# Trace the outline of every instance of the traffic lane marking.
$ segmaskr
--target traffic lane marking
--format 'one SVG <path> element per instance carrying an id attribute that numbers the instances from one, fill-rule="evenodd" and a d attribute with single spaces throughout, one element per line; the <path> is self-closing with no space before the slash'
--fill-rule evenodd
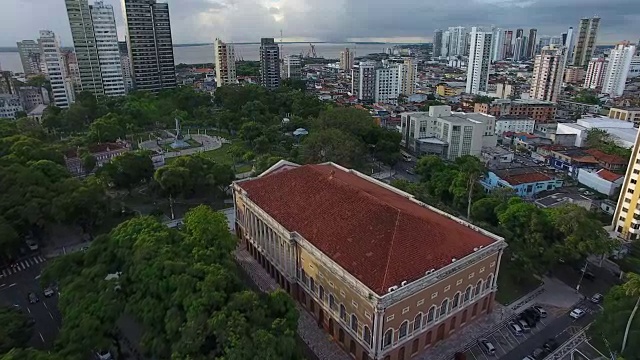
<path id="1" fill-rule="evenodd" d="M 481 359 L 488 360 L 487 356 L 486 355 L 478 345 L 474 345 L 471 349 L 471 350 L 473 354 L 476 359 Z M 474 350 L 476 351 L 473 351 Z"/>
<path id="2" fill-rule="evenodd" d="M 502 356 L 506 354 L 507 352 L 503 346 L 503 343 L 507 342 L 506 341 L 501 335 L 497 334 L 497 337 L 495 333 L 489 336 L 489 340 L 493 339 L 495 344 L 494 345 L 496 348 L 496 352 L 498 356 Z M 502 338 L 502 340 L 499 339 Z"/>
<path id="3" fill-rule="evenodd" d="M 468 350 L 464 353 L 468 354 L 472 354 L 471 355 L 475 360 L 477 360 L 477 358 L 471 350 L 471 349 Z M 466 356 L 467 358 L 469 357 L 467 356 Z"/>
<path id="4" fill-rule="evenodd" d="M 519 343 L 519 341 L 517 339 L 508 328 L 504 328 L 505 332 L 502 332 L 502 328 L 498 330 L 503 337 L 514 347 L 518 345 Z"/>

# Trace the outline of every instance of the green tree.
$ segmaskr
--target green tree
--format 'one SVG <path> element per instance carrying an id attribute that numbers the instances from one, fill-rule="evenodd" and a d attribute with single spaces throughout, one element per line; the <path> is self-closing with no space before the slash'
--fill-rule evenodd
<path id="1" fill-rule="evenodd" d="M 108 212 L 108 199 L 103 188 L 97 179 L 93 176 L 81 181 L 74 178 L 66 179 L 63 183 L 58 185 L 64 189 L 58 197 L 54 199 L 52 210 L 59 221 L 77 225 L 82 229 L 83 234 L 87 234 L 89 238 L 93 238 L 92 232 L 96 225 Z"/>
<path id="2" fill-rule="evenodd" d="M 0 249 L 2 249 L 2 255 L 7 258 L 11 257 L 14 254 L 19 250 L 21 243 L 20 239 L 16 231 L 11 225 L 4 217 L 0 216 Z"/>
<path id="3" fill-rule="evenodd" d="M 621 347 L 621 353 L 625 354 L 625 350 L 631 326 L 637 311 L 640 306 L 640 275 L 634 273 L 630 273 L 626 275 L 626 282 L 622 285 L 623 291 L 624 289 L 626 295 L 633 298 L 637 298 L 636 302 L 630 315 L 626 325 Z"/>
<path id="4" fill-rule="evenodd" d="M 22 312 L 19 309 L 6 307 L 0 307 L 0 322 L 2 325 L 0 328 L 0 354 L 6 353 L 13 348 L 21 348 L 26 346 L 31 336 L 33 327 L 33 321 Z"/>
<path id="5" fill-rule="evenodd" d="M 365 152 L 363 143 L 353 136 L 338 129 L 334 128 L 310 133 L 303 141 L 301 151 L 304 162 L 311 163 L 334 162 L 347 167 L 353 167 L 362 164 L 363 157 Z"/>
<path id="6" fill-rule="evenodd" d="M 498 225 L 498 220 L 497 216 L 496 209 L 502 202 L 499 198 L 493 197 L 487 197 L 474 202 L 471 208 L 471 219 L 477 222 L 485 223 L 496 226 Z"/>
<path id="7" fill-rule="evenodd" d="M 105 179 L 111 184 L 117 188 L 127 189 L 129 192 L 136 186 L 151 179 L 154 173 L 154 168 L 153 163 L 148 153 L 144 151 L 127 152 L 113 159 L 98 170 L 97 175 Z"/>
<path id="8" fill-rule="evenodd" d="M 86 138 L 92 143 L 113 142 L 120 138 L 124 138 L 124 130 L 123 128 L 114 114 L 108 114 L 96 120 L 89 126 L 89 131 Z"/>
<path id="9" fill-rule="evenodd" d="M 62 360 L 64 359 L 57 354 L 53 354 L 43 351 L 30 348 L 24 349 L 19 349 L 15 348 L 0 356 L 0 360 Z"/>

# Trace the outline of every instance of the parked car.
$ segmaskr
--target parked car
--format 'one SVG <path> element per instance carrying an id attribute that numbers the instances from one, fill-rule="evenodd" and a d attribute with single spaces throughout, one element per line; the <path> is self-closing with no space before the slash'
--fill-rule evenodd
<path id="1" fill-rule="evenodd" d="M 548 355 L 547 351 L 541 348 L 538 348 L 533 351 L 532 356 L 535 360 L 541 360 L 545 358 Z"/>
<path id="2" fill-rule="evenodd" d="M 546 351 L 551 352 L 558 348 L 559 346 L 558 342 L 555 339 L 551 338 L 545 342 L 543 346 Z"/>
<path id="3" fill-rule="evenodd" d="M 541 306 L 537 305 L 534 305 L 532 308 L 543 318 L 547 317 L 547 313 L 545 309 Z"/>
<path id="4" fill-rule="evenodd" d="M 540 320 L 541 316 L 533 307 L 531 307 L 522 312 L 527 316 L 533 319 L 536 323 Z"/>
<path id="5" fill-rule="evenodd" d="M 520 336 L 523 335 L 523 330 L 521 326 L 512 321 L 508 323 L 508 327 L 512 333 L 516 336 Z"/>
<path id="6" fill-rule="evenodd" d="M 597 293 L 593 295 L 590 300 L 592 303 L 597 304 L 601 303 L 603 299 L 603 295 L 599 293 Z"/>
<path id="7" fill-rule="evenodd" d="M 530 332 L 531 328 L 531 327 L 528 322 L 524 319 L 519 319 L 517 324 L 521 327 L 522 331 L 526 333 L 526 332 Z"/>
<path id="8" fill-rule="evenodd" d="M 48 287 L 44 289 L 43 293 L 45 297 L 50 297 L 54 295 L 55 293 L 55 291 L 50 287 Z"/>
<path id="9" fill-rule="evenodd" d="M 571 311 L 570 316 L 571 317 L 575 319 L 578 319 L 584 316 L 585 315 L 585 311 L 584 310 L 579 308 L 576 308 Z"/>
<path id="10" fill-rule="evenodd" d="M 524 313 L 520 313 L 517 318 L 520 322 L 524 322 L 530 327 L 535 327 L 537 322 L 536 321 L 534 317 L 533 318 L 530 314 Z"/>
<path id="11" fill-rule="evenodd" d="M 595 276 L 592 272 L 588 271 L 585 271 L 583 277 L 588 280 L 592 281 L 595 280 Z"/>
<path id="12" fill-rule="evenodd" d="M 28 247 L 31 251 L 35 251 L 38 250 L 39 246 L 38 246 L 37 242 L 31 239 L 28 239 L 25 241 Z"/>
<path id="13" fill-rule="evenodd" d="M 39 300 L 39 299 L 35 293 L 29 292 L 28 295 L 28 300 L 30 304 L 34 304 L 38 302 Z"/>
<path id="14" fill-rule="evenodd" d="M 486 339 L 483 338 L 478 340 L 479 345 L 485 354 L 495 356 L 496 352 L 496 349 L 492 343 Z"/>

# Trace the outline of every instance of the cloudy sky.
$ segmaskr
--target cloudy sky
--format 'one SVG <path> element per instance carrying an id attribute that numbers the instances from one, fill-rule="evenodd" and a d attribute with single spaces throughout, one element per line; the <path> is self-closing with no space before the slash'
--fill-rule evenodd
<path id="1" fill-rule="evenodd" d="M 538 34 L 558 35 L 571 26 L 576 27 L 581 17 L 598 16 L 602 17 L 598 44 L 612 44 L 621 40 L 637 42 L 640 37 L 640 0 L 378 0 L 163 0 L 170 4 L 173 37 L 174 43 L 192 43 L 211 42 L 217 37 L 234 42 L 256 42 L 261 37 L 279 37 L 282 29 L 285 41 L 374 41 L 407 42 L 430 41 L 434 30 L 451 26 L 495 25 L 505 28 L 539 28 Z M 65 47 L 71 45 L 71 37 L 63 0 L 0 0 L 0 46 L 15 46 L 16 40 L 36 38 L 39 29 L 50 29 L 59 34 Z M 119 27 L 119 36 L 124 40 L 121 0 L 103 0 L 113 5 Z"/>

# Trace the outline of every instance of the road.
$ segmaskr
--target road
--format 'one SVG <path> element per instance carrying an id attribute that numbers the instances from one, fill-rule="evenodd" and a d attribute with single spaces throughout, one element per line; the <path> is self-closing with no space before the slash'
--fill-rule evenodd
<path id="1" fill-rule="evenodd" d="M 62 317 L 57 308 L 57 294 L 49 298 L 44 297 L 43 290 L 40 286 L 38 279 L 42 269 L 46 262 L 35 263 L 33 260 L 29 266 L 15 273 L 0 278 L 0 304 L 3 306 L 10 306 L 17 305 L 28 315 L 35 320 L 34 331 L 29 345 L 39 349 L 49 349 L 53 347 L 54 341 L 61 326 L 62 321 Z M 33 292 L 39 297 L 40 301 L 34 304 L 30 304 L 27 298 L 29 292 Z"/>
<path id="2" fill-rule="evenodd" d="M 401 161 L 394 165 L 394 169 L 396 172 L 394 178 L 406 180 L 412 182 L 418 182 L 421 178 L 415 174 L 411 174 L 407 171 L 412 171 L 417 163 L 414 161 L 406 162 L 408 161 Z"/>

